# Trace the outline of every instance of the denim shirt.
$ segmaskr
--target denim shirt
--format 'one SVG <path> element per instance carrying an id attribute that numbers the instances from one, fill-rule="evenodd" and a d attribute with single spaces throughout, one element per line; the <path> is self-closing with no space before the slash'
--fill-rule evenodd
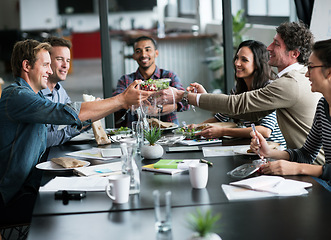
<path id="1" fill-rule="evenodd" d="M 76 127 L 50 124 L 47 124 L 47 147 L 56 146 L 64 143 L 68 141 L 72 138 L 80 134 L 80 132 Z M 57 83 L 52 91 L 48 88 L 41 90 L 41 92 L 44 96 L 47 99 L 53 102 L 58 103 L 67 104 L 71 103 L 71 100 L 67 93 L 63 87 L 60 83 Z"/>
<path id="2" fill-rule="evenodd" d="M 26 185 L 26 181 L 33 169 L 40 159 L 46 148 L 46 124 L 58 124 L 75 125 L 80 129 L 82 124 L 75 110 L 68 106 L 58 103 L 54 103 L 44 98 L 40 91 L 37 95 L 25 80 L 17 78 L 15 82 L 3 90 L 0 102 L 0 182 L 0 197 L 2 197 L 4 203 L 8 203 L 20 189 Z"/>

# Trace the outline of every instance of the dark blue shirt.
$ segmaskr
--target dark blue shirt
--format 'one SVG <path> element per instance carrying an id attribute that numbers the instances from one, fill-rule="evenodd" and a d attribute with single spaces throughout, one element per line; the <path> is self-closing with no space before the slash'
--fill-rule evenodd
<path id="1" fill-rule="evenodd" d="M 82 123 L 78 118 L 76 111 L 69 106 L 58 103 L 54 103 L 44 98 L 40 91 L 37 95 L 25 80 L 17 78 L 15 82 L 3 90 L 0 102 L 0 182 L 0 195 L 5 203 L 9 202 L 20 189 L 25 185 L 29 175 L 40 159 L 46 148 L 46 123 L 53 124 L 75 125 L 79 128 L 81 128 Z"/>

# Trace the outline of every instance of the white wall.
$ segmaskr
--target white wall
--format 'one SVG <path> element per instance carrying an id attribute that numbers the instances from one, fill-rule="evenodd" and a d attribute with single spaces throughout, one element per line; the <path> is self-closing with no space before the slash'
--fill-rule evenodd
<path id="1" fill-rule="evenodd" d="M 59 17 L 57 13 L 57 0 L 20 0 L 20 30 L 54 29 L 58 28 L 59 24 Z"/>

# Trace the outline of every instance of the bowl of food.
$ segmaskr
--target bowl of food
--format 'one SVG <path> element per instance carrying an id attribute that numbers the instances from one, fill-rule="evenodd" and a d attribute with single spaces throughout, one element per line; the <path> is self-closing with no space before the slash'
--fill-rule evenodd
<path id="1" fill-rule="evenodd" d="M 174 131 L 174 133 L 179 135 L 180 134 L 184 136 L 186 140 L 202 139 L 200 135 L 196 136 L 195 134 L 201 132 L 201 129 L 192 128 L 192 129 L 187 128 L 183 127 L 181 128 L 179 128 Z"/>
<path id="2" fill-rule="evenodd" d="M 144 81 L 140 83 L 140 86 L 141 90 L 150 91 L 157 91 L 169 88 L 170 83 L 171 79 L 151 79 Z"/>

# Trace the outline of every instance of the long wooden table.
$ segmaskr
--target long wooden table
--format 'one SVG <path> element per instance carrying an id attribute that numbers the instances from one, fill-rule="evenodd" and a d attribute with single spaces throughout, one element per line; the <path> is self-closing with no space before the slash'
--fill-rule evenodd
<path id="1" fill-rule="evenodd" d="M 327 228 L 329 224 L 331 194 L 312 178 L 308 176 L 293 176 L 289 178 L 313 183 L 308 195 L 296 197 L 277 197 L 270 199 L 265 199 L 245 201 L 228 201 L 220 185 L 227 184 L 236 180 L 227 175 L 227 172 L 242 164 L 250 162 L 258 157 L 252 156 L 236 155 L 234 156 L 207 158 L 214 163 L 214 167 L 209 167 L 209 180 L 206 188 L 201 190 L 191 189 L 188 173 L 174 175 L 158 174 L 144 171 L 140 171 L 141 183 L 141 192 L 137 195 L 131 195 L 129 203 L 121 205 L 113 204 L 104 192 L 88 192 L 87 197 L 79 201 L 70 201 L 66 206 L 60 201 L 54 199 L 54 193 L 40 193 L 35 208 L 32 222 L 28 239 L 117 239 L 187 239 L 193 232 L 186 226 L 186 215 L 198 208 L 211 208 L 214 213 L 218 212 L 223 215 L 218 224 L 220 228 L 217 232 L 224 239 L 323 239 L 328 235 Z M 170 190 L 172 194 L 172 200 L 173 228 L 170 236 L 157 236 L 154 229 L 154 207 L 152 191 L 156 189 L 165 192 Z M 94 142 L 75 144 L 68 144 L 53 148 L 50 153 L 49 157 L 62 156 L 67 152 L 97 147 Z M 201 152 L 167 153 L 162 158 L 174 159 L 198 159 L 203 156 Z M 224 140 L 222 145 L 247 144 L 247 141 L 230 141 Z M 140 170 L 142 165 L 148 164 L 152 161 L 137 159 L 137 163 Z M 45 182 L 55 176 L 52 172 L 45 172 L 44 176 Z M 114 145 L 110 147 L 119 147 Z"/>

